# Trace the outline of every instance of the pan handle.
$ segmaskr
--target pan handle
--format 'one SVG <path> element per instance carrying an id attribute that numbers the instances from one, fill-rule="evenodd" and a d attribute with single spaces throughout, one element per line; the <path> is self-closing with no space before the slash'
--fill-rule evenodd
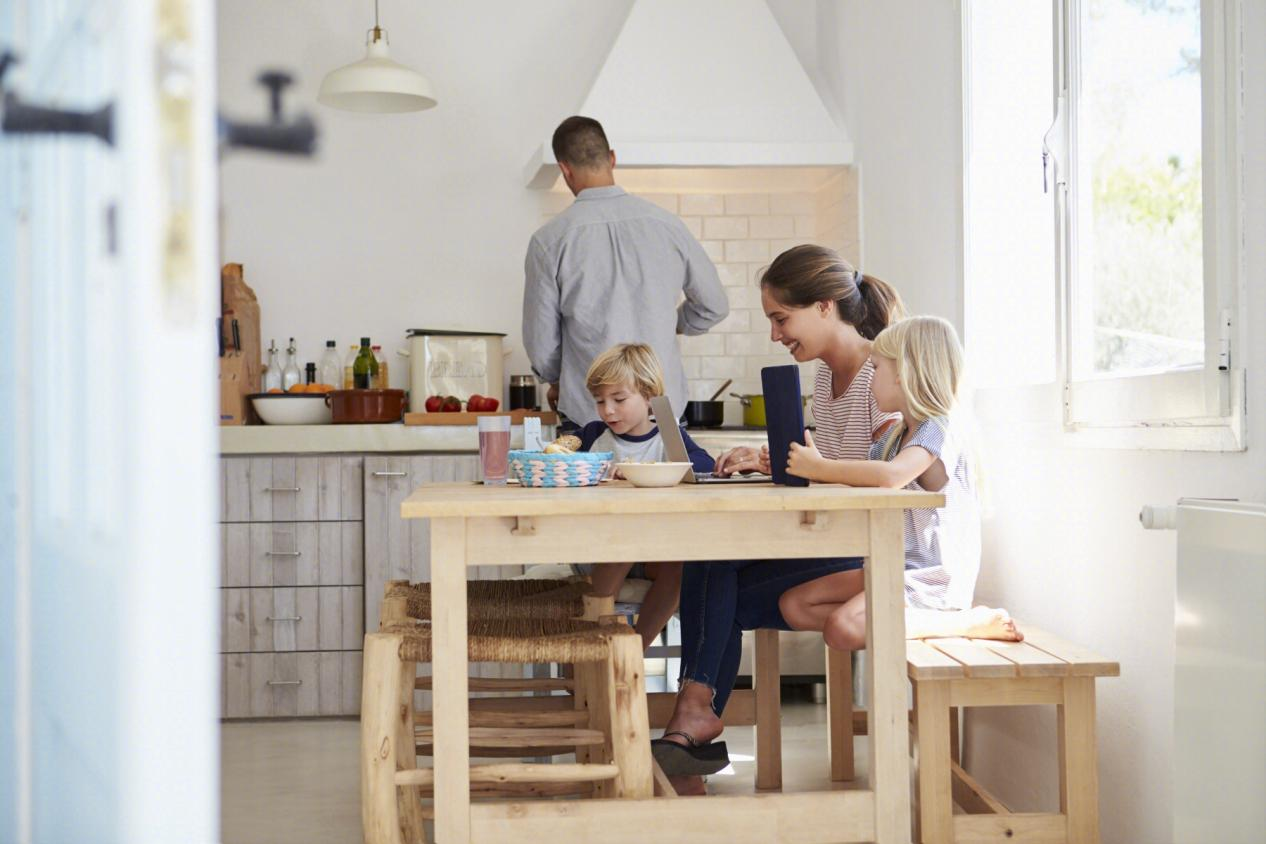
<path id="1" fill-rule="evenodd" d="M 752 403 L 750 397 L 736 393 L 732 392 L 731 391 L 730 395 L 740 400 L 741 404 L 745 407 L 751 407 Z"/>

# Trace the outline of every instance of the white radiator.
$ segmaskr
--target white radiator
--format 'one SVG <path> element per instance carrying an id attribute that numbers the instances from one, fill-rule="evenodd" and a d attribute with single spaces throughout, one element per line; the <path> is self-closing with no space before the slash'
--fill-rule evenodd
<path id="1" fill-rule="evenodd" d="M 1174 508 L 1145 508 L 1141 516 L 1145 526 L 1177 528 L 1174 777 L 1174 844 L 1256 844 L 1266 839 L 1266 505 L 1184 498 Z"/>

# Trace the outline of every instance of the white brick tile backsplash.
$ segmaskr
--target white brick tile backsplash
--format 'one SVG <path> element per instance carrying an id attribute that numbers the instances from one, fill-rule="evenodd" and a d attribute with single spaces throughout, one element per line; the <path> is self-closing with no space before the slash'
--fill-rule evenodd
<path id="1" fill-rule="evenodd" d="M 731 309 L 754 309 L 759 310 L 762 306 L 760 289 L 754 285 L 732 286 L 726 289 Z"/>
<path id="2" fill-rule="evenodd" d="M 807 193 L 791 193 L 787 194 L 774 194 L 769 196 L 769 213 L 789 215 L 810 214 L 815 212 L 817 203 L 814 195 Z"/>
<path id="3" fill-rule="evenodd" d="M 811 215 L 798 215 L 794 217 L 794 235 L 798 237 L 812 237 L 816 236 L 816 218 Z"/>
<path id="4" fill-rule="evenodd" d="M 700 377 L 704 379 L 722 379 L 734 377 L 735 361 L 727 356 L 707 356 L 699 359 L 700 365 Z"/>
<path id="5" fill-rule="evenodd" d="M 746 264 L 738 264 L 718 263 L 716 266 L 719 276 L 723 285 L 730 286 L 746 286 L 748 283 L 749 272 Z"/>
<path id="6" fill-rule="evenodd" d="M 795 218 L 788 216 L 751 216 L 748 221 L 748 230 L 752 238 L 787 238 L 795 235 Z"/>
<path id="7" fill-rule="evenodd" d="M 771 240 L 769 243 L 769 250 L 771 259 L 776 257 L 783 252 L 794 247 L 812 242 L 812 238 L 786 238 L 788 239 Z"/>
<path id="8" fill-rule="evenodd" d="M 730 262 L 742 261 L 746 262 L 765 261 L 770 258 L 770 245 L 769 240 L 749 240 L 725 241 L 725 261 Z"/>
<path id="9" fill-rule="evenodd" d="M 714 263 L 726 260 L 731 260 L 726 257 L 726 253 L 723 242 L 718 240 L 701 240 L 700 242 L 705 252 Z"/>
<path id="10" fill-rule="evenodd" d="M 781 349 L 781 345 L 771 341 L 767 335 L 752 332 L 741 334 L 731 334 L 726 336 L 726 351 L 728 355 L 735 356 L 762 355 L 767 356 Z"/>
<path id="11" fill-rule="evenodd" d="M 710 330 L 714 333 L 743 333 L 750 330 L 751 321 L 750 316 L 751 312 L 746 310 L 732 310 L 728 316 L 720 323 Z"/>
<path id="12" fill-rule="evenodd" d="M 685 216 L 680 218 L 693 238 L 698 239 L 702 239 L 702 218 L 695 216 Z"/>
<path id="13" fill-rule="evenodd" d="M 686 379 L 698 378 L 700 369 L 699 364 L 700 358 L 693 356 L 687 356 L 683 355 L 682 362 Z"/>
<path id="14" fill-rule="evenodd" d="M 748 219 L 744 217 L 704 217 L 703 226 L 704 237 L 709 239 L 730 240 L 744 239 L 748 237 Z"/>
<path id="15" fill-rule="evenodd" d="M 684 194 L 679 197 L 679 213 L 683 215 L 719 215 L 724 213 L 724 200 L 721 195 L 709 194 Z"/>
<path id="16" fill-rule="evenodd" d="M 724 354 L 725 343 L 723 334 L 713 333 L 709 334 L 681 336 L 680 341 L 680 346 L 683 356 L 717 355 Z"/>
<path id="17" fill-rule="evenodd" d="M 733 215 L 761 215 L 770 213 L 770 196 L 766 194 L 726 194 L 724 201 L 726 214 Z"/>
<path id="18" fill-rule="evenodd" d="M 678 196 L 674 194 L 644 193 L 646 194 L 637 194 L 642 198 L 658 206 L 671 213 L 678 214 Z"/>

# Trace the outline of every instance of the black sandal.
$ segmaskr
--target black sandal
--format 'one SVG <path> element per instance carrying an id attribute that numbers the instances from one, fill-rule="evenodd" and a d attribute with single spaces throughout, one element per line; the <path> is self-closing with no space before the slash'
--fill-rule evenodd
<path id="1" fill-rule="evenodd" d="M 667 776 L 685 776 L 714 774 L 722 770 L 730 764 L 725 742 L 700 743 L 687 733 L 680 731 L 664 732 L 663 737 L 651 741 L 653 757 Z M 671 741 L 664 738 L 671 735 L 680 736 L 686 740 L 686 745 Z"/>

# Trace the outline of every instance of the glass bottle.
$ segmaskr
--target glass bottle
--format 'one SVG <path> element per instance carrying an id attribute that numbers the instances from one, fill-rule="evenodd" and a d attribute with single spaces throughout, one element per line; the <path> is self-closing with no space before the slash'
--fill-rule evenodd
<path id="1" fill-rule="evenodd" d="M 359 351 L 353 366 L 354 385 L 356 389 L 371 389 L 378 372 L 378 364 L 374 357 L 370 343 L 370 338 L 362 337 Z"/>
<path id="2" fill-rule="evenodd" d="M 296 356 L 297 352 L 294 338 L 292 337 L 287 348 L 287 353 L 286 364 L 282 374 L 282 388 L 288 392 L 291 387 L 300 383 L 302 377 L 298 365 Z"/>
<path id="3" fill-rule="evenodd" d="M 319 382 L 336 390 L 342 382 L 342 366 L 337 353 L 335 340 L 326 340 L 325 349 L 320 365 L 319 371 L 320 375 Z"/>
<path id="4" fill-rule="evenodd" d="M 349 351 L 344 362 L 343 371 L 342 388 L 347 390 L 354 389 L 354 363 L 359 353 L 359 345 L 354 344 L 349 346 Z"/>
<path id="5" fill-rule="evenodd" d="M 263 388 L 266 392 L 274 389 L 278 390 L 282 390 L 282 371 L 277 356 L 278 351 L 274 340 L 270 341 L 269 355 L 263 381 Z"/>
<path id="6" fill-rule="evenodd" d="M 317 366 L 315 362 L 307 362 L 305 366 L 305 385 L 316 384 L 316 372 Z"/>
<path id="7" fill-rule="evenodd" d="M 374 382 L 374 388 L 379 389 L 385 389 L 389 388 L 387 363 L 382 353 L 382 349 L 381 345 L 373 345 L 371 348 L 373 355 L 378 367 L 378 372 Z"/>

